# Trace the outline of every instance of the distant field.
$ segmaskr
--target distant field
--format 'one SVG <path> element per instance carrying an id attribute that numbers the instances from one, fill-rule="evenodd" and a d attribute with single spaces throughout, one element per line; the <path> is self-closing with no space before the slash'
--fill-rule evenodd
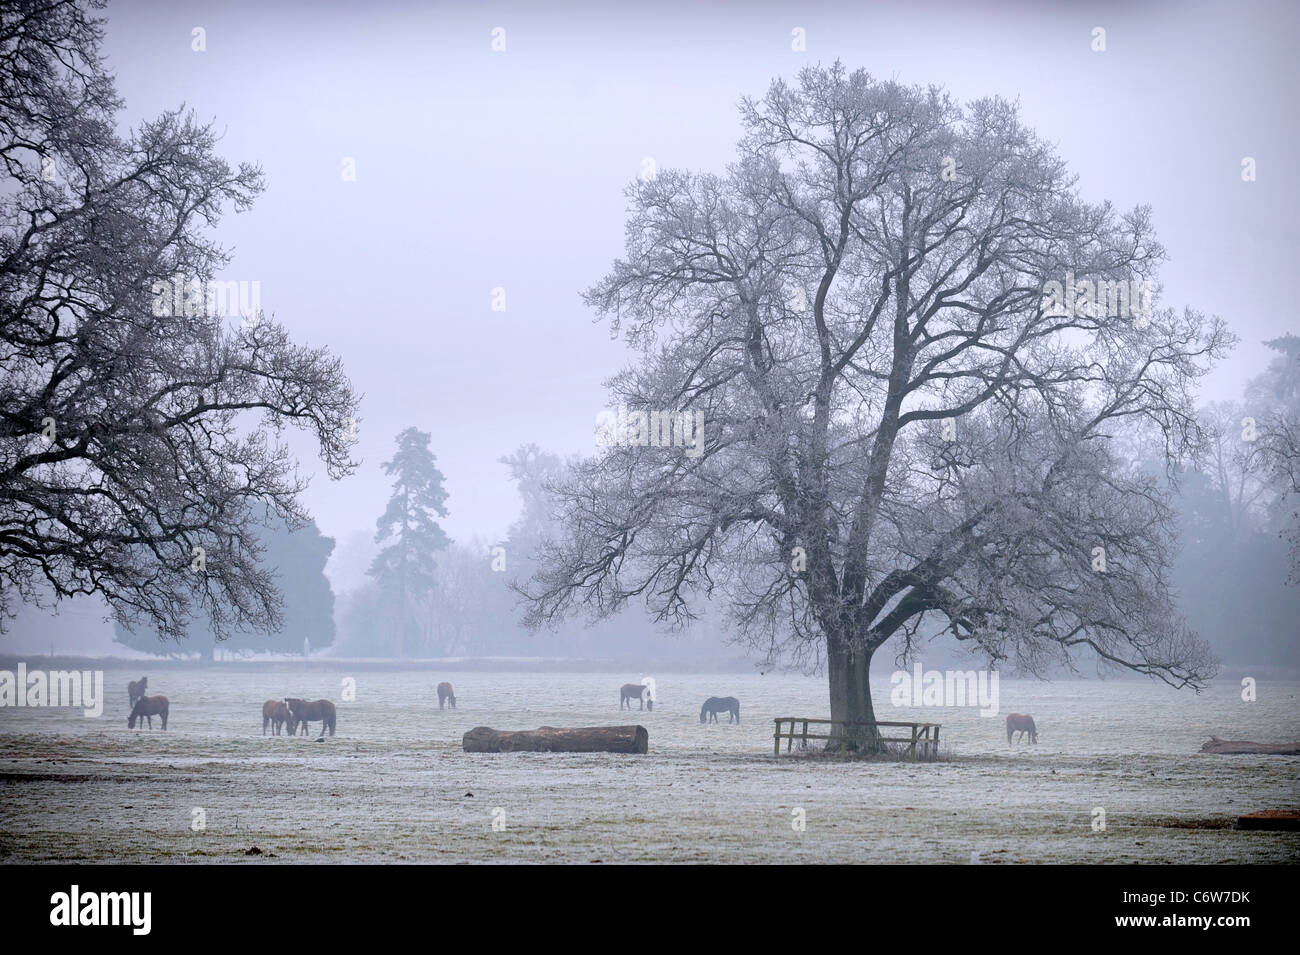
<path id="1" fill-rule="evenodd" d="M 0 709 L 0 857 L 1 861 L 212 862 L 427 862 L 1044 862 L 1292 862 L 1300 860 L 1300 833 L 1239 832 L 1223 826 L 1242 812 L 1300 806 L 1300 757 L 1210 756 L 1196 752 L 1209 734 L 1266 741 L 1300 740 L 1300 683 L 1260 683 L 1258 703 L 1242 703 L 1236 682 L 1196 694 L 1127 681 L 1001 681 L 1000 717 L 982 719 L 975 708 L 892 708 L 885 673 L 875 691 L 879 718 L 941 721 L 951 761 L 917 765 L 771 757 L 773 716 L 827 715 L 824 682 L 793 675 L 655 673 L 659 700 L 653 712 L 618 713 L 618 686 L 641 674 L 455 673 L 459 709 L 439 712 L 432 688 L 442 675 L 394 670 L 357 672 L 355 702 L 339 701 L 345 671 L 146 668 L 150 691 L 172 699 L 169 731 L 127 730 L 126 671 L 108 671 L 108 701 L 99 720 L 56 709 Z M 466 755 L 459 738 L 470 727 L 524 728 L 640 722 L 650 733 L 648 756 L 511 754 Z M 339 704 L 338 736 L 324 740 L 261 737 L 261 702 L 286 695 L 333 698 Z M 737 695 L 744 723 L 699 725 L 698 705 L 708 695 Z M 1039 727 L 1040 745 L 1007 747 L 1002 718 L 1010 711 L 1033 713 Z M 1094 808 L 1105 809 L 1106 829 L 1093 831 Z M 806 829 L 791 827 L 801 808 Z"/>

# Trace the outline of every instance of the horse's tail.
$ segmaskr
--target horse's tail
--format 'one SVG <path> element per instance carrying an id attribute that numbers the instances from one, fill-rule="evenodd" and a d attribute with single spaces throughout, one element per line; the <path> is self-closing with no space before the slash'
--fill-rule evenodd
<path id="1" fill-rule="evenodd" d="M 336 718 L 336 710 L 332 705 L 328 715 L 328 723 L 330 736 L 334 736 L 335 732 Z"/>

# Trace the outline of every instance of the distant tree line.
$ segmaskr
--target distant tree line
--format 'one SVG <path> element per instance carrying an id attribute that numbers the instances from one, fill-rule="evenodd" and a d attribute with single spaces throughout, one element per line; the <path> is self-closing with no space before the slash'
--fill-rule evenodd
<path id="1" fill-rule="evenodd" d="M 1296 423 L 1300 418 L 1300 337 L 1288 335 L 1266 343 L 1276 354 L 1264 372 L 1248 381 L 1240 400 L 1207 404 L 1199 414 L 1208 441 L 1191 466 L 1177 475 L 1180 550 L 1174 565 L 1173 582 L 1181 607 L 1225 662 L 1241 665 L 1280 663 L 1300 667 L 1300 648 L 1295 640 L 1300 613 L 1300 576 L 1297 569 L 1300 487 L 1296 487 Z"/>
<path id="2" fill-rule="evenodd" d="M 302 654 L 331 646 L 335 640 L 335 597 L 324 571 L 335 541 L 321 534 L 314 521 L 294 530 L 272 515 L 267 513 L 265 526 L 260 529 L 259 542 L 264 549 L 263 563 L 270 572 L 282 597 L 282 625 L 278 630 L 240 629 L 228 631 L 220 642 L 205 617 L 196 617 L 188 622 L 188 639 L 183 643 L 161 643 L 156 632 L 146 628 L 127 629 L 121 622 L 114 623 L 115 642 L 144 652 L 199 653 L 204 659 L 213 660 L 218 652 L 237 653 L 272 652 Z"/>

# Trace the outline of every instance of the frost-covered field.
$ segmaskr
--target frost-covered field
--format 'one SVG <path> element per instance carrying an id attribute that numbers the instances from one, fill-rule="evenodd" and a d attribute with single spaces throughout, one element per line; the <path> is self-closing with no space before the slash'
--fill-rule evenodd
<path id="1" fill-rule="evenodd" d="M 1300 806 L 1300 757 L 1210 756 L 1197 752 L 1208 735 L 1278 742 L 1300 739 L 1300 684 L 1260 682 L 1258 702 L 1243 703 L 1236 683 L 1220 683 L 1200 695 L 1130 681 L 1001 681 L 1000 717 L 982 719 L 974 708 L 891 708 L 886 672 L 875 689 L 878 718 L 941 721 L 951 761 L 921 765 L 772 757 L 772 717 L 827 715 L 824 681 L 788 675 L 656 674 L 658 700 L 653 712 L 618 713 L 618 687 L 642 673 L 586 674 L 264 669 L 236 666 L 206 669 L 107 670 L 108 700 L 100 720 L 57 709 L 0 709 L 0 861 L 265 862 L 244 852 L 255 845 L 278 861 L 725 862 L 972 862 L 1194 862 L 1300 861 L 1300 835 L 1160 826 L 1160 822 L 1226 820 L 1249 811 Z M 504 729 L 629 723 L 647 726 L 649 755 L 466 755 L 460 734 L 478 724 Z M 323 742 L 260 735 L 262 700 L 288 695 L 338 701 L 338 735 Z M 168 731 L 127 730 L 126 680 L 149 675 L 149 692 L 171 698 Z M 742 724 L 700 725 L 698 707 L 708 695 L 735 695 L 742 703 Z M 1031 712 L 1039 728 L 1039 745 L 1007 747 L 1003 721 L 1007 712 Z M 433 687 L 444 678 L 455 684 L 460 708 L 439 713 Z M 347 676 L 356 679 L 356 702 L 339 702 Z M 1092 830 L 1095 807 L 1105 809 L 1105 831 Z M 795 809 L 803 809 L 807 828 L 794 830 Z"/>

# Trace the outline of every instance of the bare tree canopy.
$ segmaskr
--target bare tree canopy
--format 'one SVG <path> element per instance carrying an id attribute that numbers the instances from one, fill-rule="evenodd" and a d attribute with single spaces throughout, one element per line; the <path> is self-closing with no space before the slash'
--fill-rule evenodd
<path id="1" fill-rule="evenodd" d="M 703 454 L 626 434 L 555 487 L 564 536 L 543 546 L 539 573 L 525 591 L 533 626 L 582 608 L 601 616 L 640 598 L 661 621 L 691 618 L 693 599 L 723 598 L 746 635 L 769 654 L 827 668 L 834 720 L 873 721 L 868 675 L 873 652 L 898 633 L 908 642 L 940 628 L 988 656 L 1037 673 L 1085 654 L 1174 684 L 1199 686 L 1213 673 L 1213 657 L 1175 612 L 1168 584 L 1174 517 L 1161 482 L 1127 459 L 1123 442 L 1154 435 L 1171 462 L 1200 441 L 1191 387 L 1232 342 L 1220 320 L 1158 306 L 1157 268 L 1163 257 L 1145 207 L 1125 213 L 1081 199 L 1063 161 L 1018 120 L 1017 107 L 995 97 L 960 105 L 941 90 L 882 82 L 837 65 L 802 70 L 795 86 L 777 80 L 762 100 L 743 100 L 739 157 L 723 176 L 670 170 L 631 186 L 625 257 L 587 295 L 587 301 L 640 349 L 643 358 L 608 382 L 613 402 L 647 412 L 691 412 L 704 426 Z"/>
<path id="2" fill-rule="evenodd" d="M 123 138 L 114 125 L 120 102 L 98 55 L 104 26 L 75 3 L 22 1 L 0 8 L 0 147 L 6 180 L 0 196 L 0 611 L 9 609 L 13 596 L 101 594 L 122 624 L 149 623 L 164 637 L 180 637 L 191 614 L 206 612 L 219 639 L 231 626 L 269 628 L 279 623 L 278 597 L 253 526 L 270 514 L 295 526 L 306 517 L 297 497 L 304 485 L 280 432 L 287 424 L 312 433 L 331 478 L 351 473 L 357 398 L 337 359 L 324 350 L 295 345 L 277 323 L 247 311 L 236 327 L 212 307 L 213 279 L 227 263 L 227 254 L 207 235 L 228 206 L 244 211 L 263 187 L 261 171 L 244 163 L 234 169 L 216 154 L 214 129 L 181 112 L 168 112 Z"/>

